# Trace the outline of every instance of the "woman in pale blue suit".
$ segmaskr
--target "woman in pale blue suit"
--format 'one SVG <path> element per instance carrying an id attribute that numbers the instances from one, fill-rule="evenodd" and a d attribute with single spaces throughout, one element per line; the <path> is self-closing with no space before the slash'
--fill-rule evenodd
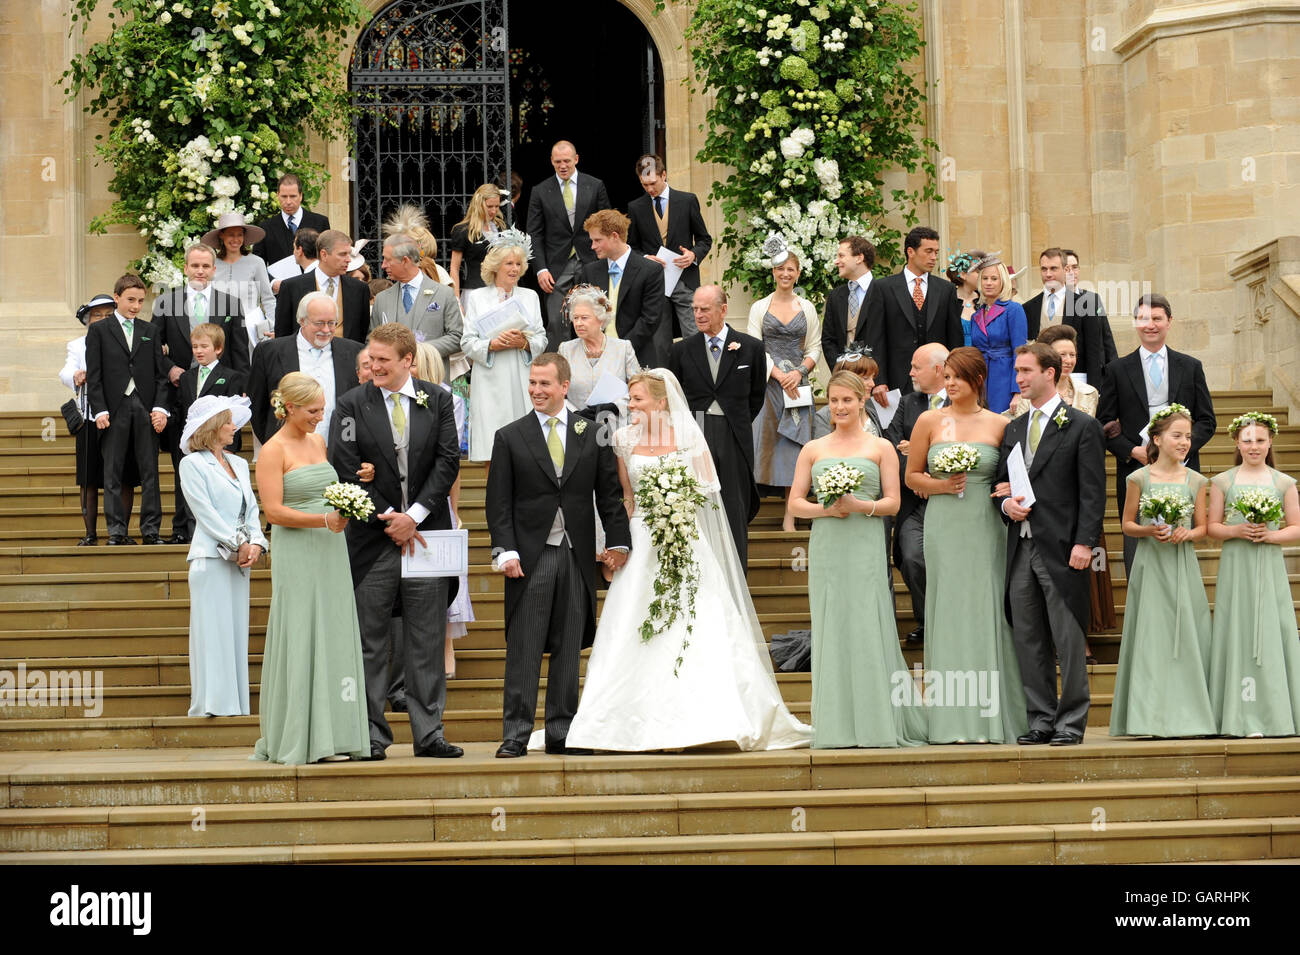
<path id="1" fill-rule="evenodd" d="M 246 460 L 223 450 L 252 415 L 246 398 L 204 395 L 190 407 L 181 440 L 184 456 L 178 474 L 195 519 L 195 530 L 187 557 L 191 609 L 189 643 L 191 694 L 190 716 L 250 715 L 248 664 L 250 567 L 268 550 Z"/>

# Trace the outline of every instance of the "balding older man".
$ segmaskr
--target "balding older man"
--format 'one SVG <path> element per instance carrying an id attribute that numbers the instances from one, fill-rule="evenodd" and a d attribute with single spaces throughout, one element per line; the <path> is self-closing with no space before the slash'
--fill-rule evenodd
<path id="1" fill-rule="evenodd" d="M 291 372 L 300 371 L 309 375 L 322 384 L 326 400 L 325 414 L 316 431 L 328 440 L 330 420 L 337 399 L 359 384 L 357 373 L 358 356 L 364 346 L 349 339 L 336 337 L 335 302 L 326 293 L 309 292 L 299 301 L 296 312 L 299 328 L 294 335 L 281 335 L 258 346 L 254 351 L 248 392 L 251 404 L 253 429 L 259 440 L 265 442 L 279 429 L 281 422 L 274 416 L 270 403 L 270 396 L 283 376 Z"/>
<path id="2" fill-rule="evenodd" d="M 912 357 L 909 374 L 914 391 L 903 396 L 885 436 L 897 448 L 901 467 L 905 470 L 912 429 L 922 413 L 948 403 L 944 388 L 944 365 L 949 353 L 947 347 L 939 343 L 929 343 L 917 348 Z M 901 499 L 899 511 L 894 524 L 893 557 L 911 596 L 917 627 L 908 634 L 906 642 L 909 647 L 923 646 L 926 576 L 923 541 L 925 501 L 901 483 Z"/>
<path id="3" fill-rule="evenodd" d="M 418 245 L 410 235 L 394 234 L 384 241 L 381 266 L 394 284 L 376 296 L 371 312 L 369 329 L 373 329 L 385 323 L 398 322 L 414 331 L 417 342 L 429 342 L 445 361 L 459 350 L 462 333 L 462 316 L 458 301 L 451 289 L 426 276 L 419 266 L 421 255 Z"/>
<path id="4" fill-rule="evenodd" d="M 317 241 L 318 262 L 315 270 L 283 281 L 277 297 L 275 333 L 277 337 L 291 337 L 299 304 L 306 295 L 312 292 L 321 292 L 334 301 L 340 322 L 335 333 L 363 345 L 370 325 L 369 290 L 366 284 L 345 274 L 352 255 L 350 237 L 340 230 L 328 230 L 320 234 Z"/>

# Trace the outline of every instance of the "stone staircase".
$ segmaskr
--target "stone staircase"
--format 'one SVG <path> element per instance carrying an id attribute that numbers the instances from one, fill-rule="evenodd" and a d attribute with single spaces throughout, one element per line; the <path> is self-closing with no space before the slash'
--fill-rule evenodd
<path id="1" fill-rule="evenodd" d="M 1090 732 L 1080 747 L 936 746 L 904 751 L 826 751 L 746 754 L 713 748 L 678 754 L 492 759 L 500 725 L 504 642 L 500 578 L 490 570 L 481 467 L 464 465 L 461 515 L 470 533 L 471 591 L 478 620 L 457 644 L 457 678 L 448 682 L 447 737 L 467 746 L 462 761 L 412 759 L 405 714 L 390 715 L 397 739 L 386 762 L 283 767 L 249 762 L 258 718 L 189 719 L 187 575 L 183 547 L 82 548 L 72 443 L 56 415 L 0 414 L 0 673 L 82 671 L 102 679 L 101 711 L 90 716 L 80 707 L 0 704 L 0 860 L 7 862 L 290 862 L 435 861 L 660 862 L 1154 862 L 1300 859 L 1300 740 L 1111 741 L 1106 735 L 1120 632 L 1092 636 Z M 810 627 L 806 585 L 807 531 L 781 532 L 781 503 L 772 499 L 751 526 L 749 582 L 765 633 Z M 1201 457 L 1207 475 L 1232 466 L 1232 447 L 1222 429 L 1242 409 L 1265 409 L 1288 422 L 1266 392 L 1216 394 L 1221 429 Z M 253 572 L 250 661 L 254 713 L 270 592 L 269 569 Z M 1105 526 L 1120 625 L 1126 596 L 1118 518 L 1111 503 Z M 777 679 L 793 713 L 810 718 L 810 675 L 781 673 Z M 1275 446 L 1280 469 L 1300 474 L 1300 427 L 1285 424 Z M 1219 550 L 1209 541 L 1197 552 L 1212 603 Z M 894 577 L 899 634 L 914 627 L 909 595 Z M 1300 597 L 1300 547 L 1287 550 L 1293 594 Z M 170 514 L 173 479 L 170 465 L 160 458 L 165 513 Z"/>

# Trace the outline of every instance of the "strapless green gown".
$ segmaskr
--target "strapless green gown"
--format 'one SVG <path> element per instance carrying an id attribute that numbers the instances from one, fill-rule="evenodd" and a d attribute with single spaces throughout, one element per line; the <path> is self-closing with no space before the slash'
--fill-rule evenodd
<path id="1" fill-rule="evenodd" d="M 276 525 L 271 529 L 272 592 L 263 659 L 259 708 L 260 734 L 253 758 L 287 764 L 310 763 L 332 755 L 369 756 L 370 748 L 362 652 L 345 535 L 322 528 L 289 528 Z M 283 476 L 283 504 L 296 510 L 319 514 L 329 510 L 321 494 L 337 477 L 333 466 L 323 462 L 293 469 Z"/>
<path id="2" fill-rule="evenodd" d="M 812 715 L 814 748 L 917 746 L 925 742 L 925 716 L 910 694 L 911 677 L 900 649 L 890 588 L 893 579 L 886 560 L 884 520 L 862 514 L 851 514 L 845 518 L 821 518 L 813 520 L 809 556 L 809 594 L 812 624 Z M 855 495 L 862 500 L 878 500 L 881 489 L 878 465 L 868 458 L 852 457 L 819 459 L 812 467 L 813 482 L 829 467 L 841 461 L 864 472 L 863 486 Z"/>
<path id="3" fill-rule="evenodd" d="M 999 449 L 983 443 L 968 442 L 981 452 L 977 469 L 968 473 L 963 498 L 950 494 L 932 495 L 927 502 L 924 525 L 924 549 L 926 564 L 926 627 L 925 640 L 926 718 L 931 743 L 973 742 L 1012 743 L 1028 731 L 1027 707 L 1010 625 L 1004 612 L 1007 530 L 989 498 L 999 459 Z M 935 476 L 934 456 L 954 441 L 932 444 L 927 468 Z"/>

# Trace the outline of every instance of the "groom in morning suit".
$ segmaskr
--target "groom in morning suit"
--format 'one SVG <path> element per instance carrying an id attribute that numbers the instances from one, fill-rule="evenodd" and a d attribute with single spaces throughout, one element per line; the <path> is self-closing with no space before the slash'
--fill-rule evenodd
<path id="1" fill-rule="evenodd" d="M 724 291 L 715 284 L 695 290 L 693 313 L 700 333 L 673 344 L 668 366 L 680 383 L 690 409 L 701 422 L 701 428 L 714 459 L 727 518 L 742 567 L 747 566 L 747 526 L 759 509 L 759 497 L 754 478 L 754 448 L 752 423 L 762 409 L 767 375 L 766 353 L 759 340 L 730 328 L 725 321 L 727 301 Z"/>
<path id="2" fill-rule="evenodd" d="M 545 748 L 549 754 L 577 753 L 566 746 L 569 728 L 578 705 L 580 651 L 593 642 L 596 618 L 596 578 L 593 494 L 606 536 L 607 555 L 616 570 L 625 560 L 631 537 L 618 472 L 608 433 L 568 410 L 565 404 L 570 378 L 570 364 L 560 355 L 547 352 L 532 360 L 528 391 L 535 410 L 496 431 L 484 504 L 496 568 L 505 575 L 506 656 L 503 709 L 503 741 L 495 755 L 500 758 L 524 757 L 534 723 L 542 654 L 550 652 L 545 713 Z"/>
<path id="3" fill-rule="evenodd" d="M 1022 744 L 1072 745 L 1082 742 L 1090 702 L 1084 640 L 1090 613 L 1089 579 L 1094 550 L 1101 534 L 1105 497 L 1103 434 L 1096 419 L 1063 403 L 1056 390 L 1061 360 L 1052 347 L 1032 342 L 1017 348 L 1015 366 L 1018 389 L 1031 402 L 1032 410 L 1012 421 L 1005 430 L 993 502 L 1008 525 L 1005 613 L 1010 622 L 1028 709 L 1029 732 L 1017 741 Z M 1022 496 L 1010 496 L 1008 457 L 1017 443 L 1021 446 L 1036 501 L 1026 508 Z M 1057 691 L 1057 661 L 1060 668 L 1060 695 Z"/>
<path id="4" fill-rule="evenodd" d="M 375 513 L 369 521 L 349 521 L 346 531 L 362 642 L 372 759 L 383 759 L 393 737 L 384 713 L 388 689 L 392 610 L 399 592 L 404 610 L 403 672 L 406 678 L 406 696 L 415 757 L 459 758 L 464 750 L 445 741 L 443 731 L 446 688 L 444 661 L 447 609 L 459 586 L 456 577 L 402 577 L 401 556 L 424 542 L 420 531 L 451 529 L 447 497 L 459 471 L 459 441 L 450 392 L 410 375 L 416 349 L 415 335 L 404 325 L 389 322 L 370 332 L 368 348 L 373 379 L 341 397 L 331 421 L 330 460 L 341 480 L 356 483 L 362 461 L 374 464 L 374 481 L 361 485 L 374 501 Z"/>

